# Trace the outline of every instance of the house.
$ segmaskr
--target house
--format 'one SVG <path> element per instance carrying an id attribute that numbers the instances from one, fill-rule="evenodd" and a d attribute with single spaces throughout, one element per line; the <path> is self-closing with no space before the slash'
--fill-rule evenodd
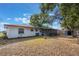
<path id="1" fill-rule="evenodd" d="M 33 26 L 29 26 L 19 25 L 15 25 L 5 24 L 4 26 L 6 33 L 7 37 L 10 38 L 15 38 L 24 37 L 35 36 L 42 35 L 53 36 L 54 35 L 55 36 L 59 34 L 60 30 L 48 28 L 34 28 Z"/>
<path id="2" fill-rule="evenodd" d="M 7 37 L 9 38 L 13 38 L 24 37 L 33 36 L 40 35 L 41 34 L 39 30 L 37 30 L 31 26 L 18 25 L 11 25 L 5 24 L 4 26 L 6 33 Z"/>
<path id="3" fill-rule="evenodd" d="M 75 37 L 79 37 L 79 29 L 75 29 L 74 32 L 70 30 L 66 29 L 62 29 L 63 35 L 66 36 L 72 36 L 73 35 Z"/>
<path id="4" fill-rule="evenodd" d="M 39 28 L 42 35 L 53 36 L 61 35 L 60 34 L 61 30 L 49 28 Z"/>

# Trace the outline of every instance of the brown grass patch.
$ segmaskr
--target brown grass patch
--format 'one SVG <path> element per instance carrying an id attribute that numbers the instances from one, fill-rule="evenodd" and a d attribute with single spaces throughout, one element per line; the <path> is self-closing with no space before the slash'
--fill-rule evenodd
<path id="1" fill-rule="evenodd" d="M 41 37 L 37 38 L 29 38 L 33 40 L 26 40 L 22 41 L 12 44 L 10 44 L 0 49 L 0 55 L 13 55 L 28 56 L 38 56 L 36 55 L 41 56 L 61 56 L 59 55 L 65 56 L 63 55 L 70 56 L 74 55 L 72 56 L 79 55 L 79 45 L 75 42 L 78 42 L 74 39 L 67 38 L 57 37 L 47 37 L 47 39 L 42 38 L 44 37 Z"/>

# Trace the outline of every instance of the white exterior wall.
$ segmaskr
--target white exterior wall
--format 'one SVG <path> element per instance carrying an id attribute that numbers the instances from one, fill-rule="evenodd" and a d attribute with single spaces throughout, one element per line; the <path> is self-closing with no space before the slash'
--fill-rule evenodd
<path id="1" fill-rule="evenodd" d="M 30 29 L 24 29 L 24 34 L 20 35 L 19 33 L 18 35 L 19 37 L 23 37 L 34 36 L 36 35 L 36 30 L 35 32 L 34 28 L 32 32 Z"/>
<path id="2" fill-rule="evenodd" d="M 24 28 L 24 33 L 23 34 L 19 34 L 18 31 L 19 28 L 17 27 L 11 27 L 13 28 L 9 27 L 6 29 L 7 35 L 7 37 L 10 38 L 15 38 L 22 37 L 35 36 L 36 34 L 37 33 L 42 34 L 38 31 L 36 32 L 33 28 L 33 31 L 29 30 L 31 29 Z"/>
<path id="3" fill-rule="evenodd" d="M 17 28 L 10 28 L 6 29 L 8 39 L 9 38 L 17 38 L 18 36 L 17 32 L 18 34 Z"/>

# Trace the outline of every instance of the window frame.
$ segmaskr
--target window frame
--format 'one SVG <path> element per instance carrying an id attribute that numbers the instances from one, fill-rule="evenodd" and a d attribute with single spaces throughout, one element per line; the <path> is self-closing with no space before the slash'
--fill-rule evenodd
<path id="1" fill-rule="evenodd" d="M 18 30 L 18 34 L 24 34 L 24 28 L 19 28 Z"/>

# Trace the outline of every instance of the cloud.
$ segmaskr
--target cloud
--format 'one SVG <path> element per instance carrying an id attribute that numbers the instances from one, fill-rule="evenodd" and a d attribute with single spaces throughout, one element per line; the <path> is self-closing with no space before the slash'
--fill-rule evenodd
<path id="1" fill-rule="evenodd" d="M 11 24 L 7 22 L 1 22 L 0 24 L 2 25 L 7 24 Z"/>
<path id="2" fill-rule="evenodd" d="M 21 22 L 24 24 L 29 24 L 30 22 L 30 20 L 31 14 L 24 13 L 23 15 L 24 16 L 20 18 L 19 16 L 19 18 L 15 17 L 14 20 L 18 22 L 20 21 Z"/>
<path id="3" fill-rule="evenodd" d="M 0 25 L 0 31 L 4 31 L 5 29 L 4 28 L 4 24 L 11 24 L 7 22 L 1 22 Z"/>
<path id="4" fill-rule="evenodd" d="M 29 24 L 30 22 L 30 17 L 24 17 L 20 18 L 19 16 L 19 18 L 15 17 L 16 18 L 8 18 L 6 19 L 10 21 L 11 20 L 12 21 L 13 20 L 17 22 L 22 22 L 24 24 Z"/>
<path id="5" fill-rule="evenodd" d="M 28 17 L 32 15 L 33 14 L 29 14 L 25 13 L 23 15 L 24 17 Z"/>
<path id="6" fill-rule="evenodd" d="M 11 18 L 7 18 L 7 20 L 11 20 Z"/>
<path id="7" fill-rule="evenodd" d="M 31 23 L 29 22 L 31 21 L 26 18 L 22 18 L 22 22 L 27 24 Z"/>
<path id="8" fill-rule="evenodd" d="M 23 16 L 27 16 L 27 14 L 23 14 Z"/>
<path id="9" fill-rule="evenodd" d="M 14 18 L 15 21 L 21 21 L 23 19 L 21 18 Z"/>
<path id="10" fill-rule="evenodd" d="M 17 17 L 11 18 L 7 18 L 8 21 L 13 21 L 14 20 L 16 22 L 22 22 L 24 24 L 29 24 L 30 22 L 30 20 L 31 14 L 24 13 L 22 17 Z"/>
<path id="11" fill-rule="evenodd" d="M 19 22 L 20 21 L 24 24 L 29 24 L 30 23 L 30 19 L 28 18 L 22 17 L 24 18 L 14 18 L 15 21 Z"/>

